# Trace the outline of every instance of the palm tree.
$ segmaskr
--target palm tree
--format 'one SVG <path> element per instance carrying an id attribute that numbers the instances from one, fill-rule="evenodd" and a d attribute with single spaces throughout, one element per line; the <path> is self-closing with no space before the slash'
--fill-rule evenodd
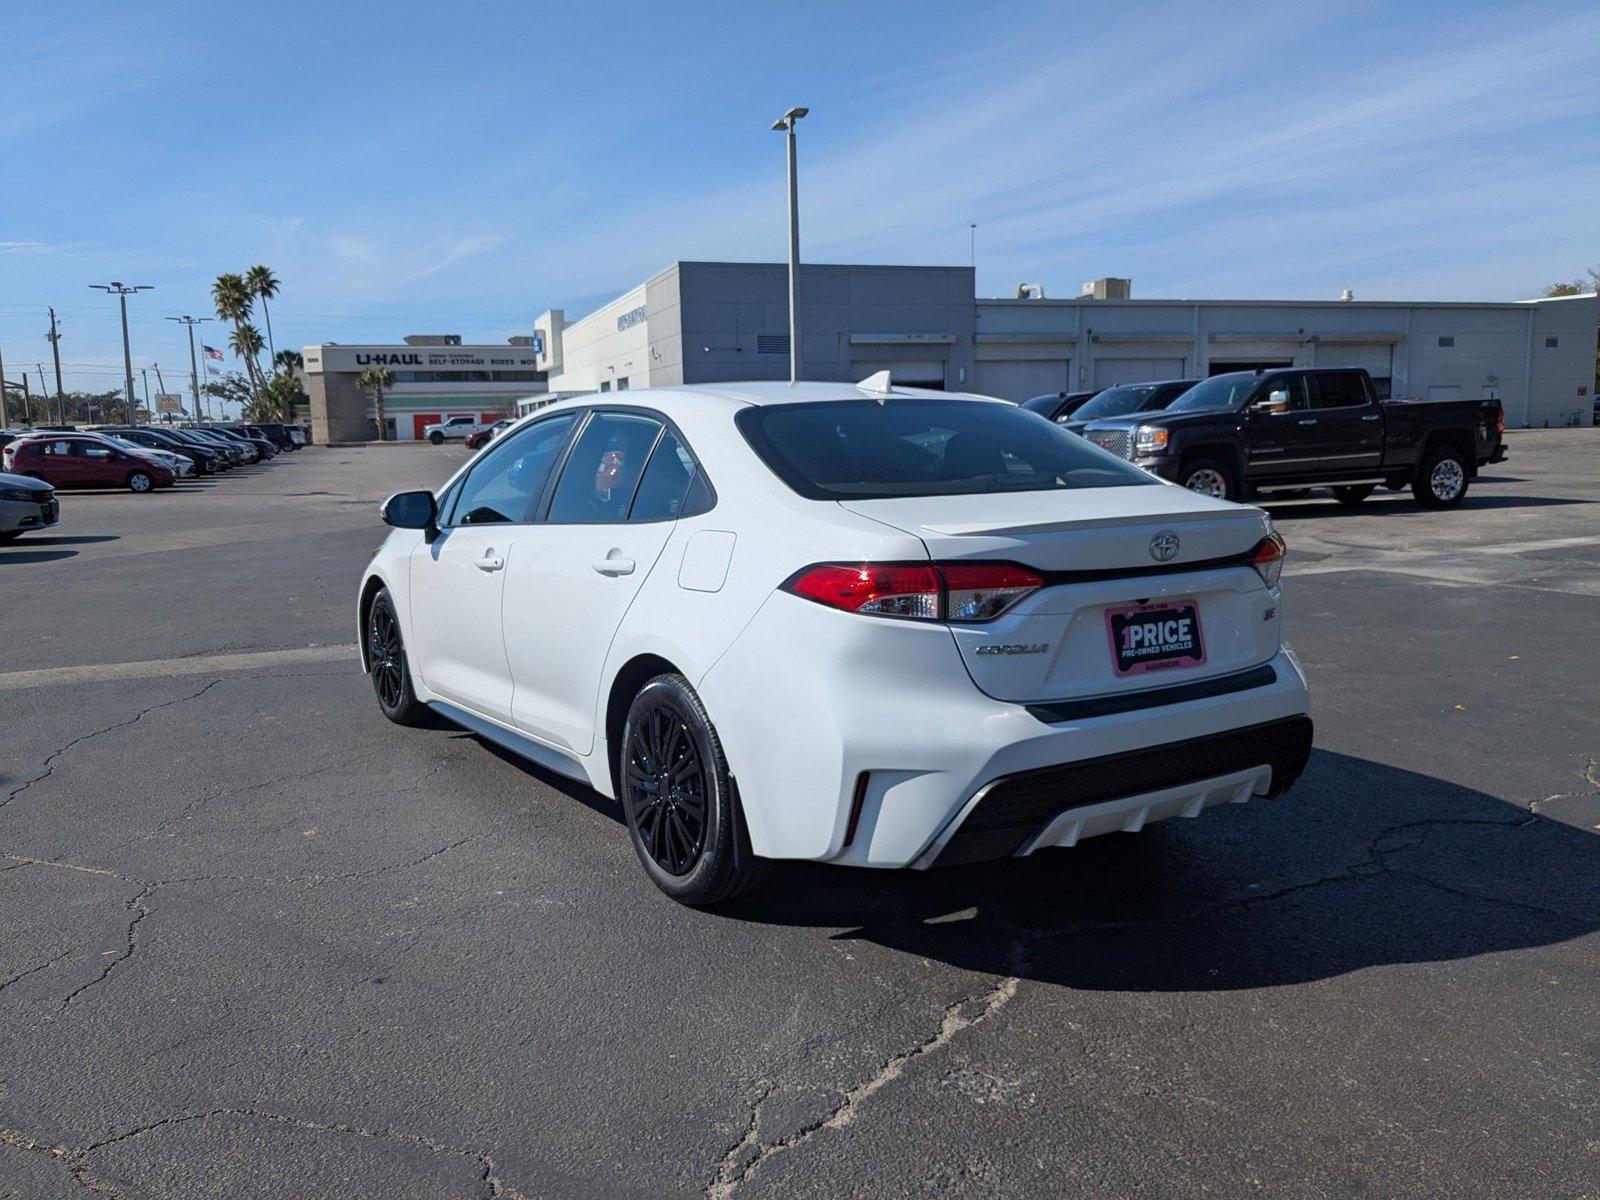
<path id="1" fill-rule="evenodd" d="M 261 333 L 249 322 L 241 322 L 230 337 L 229 344 L 235 355 L 244 360 L 250 373 L 253 383 L 261 372 L 256 360 L 263 347 Z M 253 392 L 259 392 L 259 387 L 253 387 Z"/>
<path id="2" fill-rule="evenodd" d="M 273 354 L 272 363 L 277 371 L 290 373 L 303 368 L 304 362 L 302 353 L 290 349 Z"/>
<path id="3" fill-rule="evenodd" d="M 373 367 L 367 369 L 360 374 L 357 381 L 358 386 L 373 393 L 375 404 L 376 419 L 379 441 L 386 440 L 385 416 L 383 402 L 383 392 L 394 385 L 395 379 L 393 371 L 387 368 Z"/>
<path id="4" fill-rule="evenodd" d="M 253 295 L 243 276 L 235 273 L 226 273 L 218 276 L 213 286 L 213 303 L 219 319 L 234 322 L 236 335 L 253 314 Z M 257 368 L 252 358 L 246 358 L 246 367 L 253 393 L 258 389 Z M 259 351 L 259 334 L 256 339 Z"/>
<path id="5" fill-rule="evenodd" d="M 258 264 L 249 269 L 244 276 L 245 285 L 251 295 L 261 300 L 266 324 L 268 349 L 270 357 L 275 360 L 276 354 L 267 300 L 277 295 L 281 285 L 270 268 L 264 265 Z"/>

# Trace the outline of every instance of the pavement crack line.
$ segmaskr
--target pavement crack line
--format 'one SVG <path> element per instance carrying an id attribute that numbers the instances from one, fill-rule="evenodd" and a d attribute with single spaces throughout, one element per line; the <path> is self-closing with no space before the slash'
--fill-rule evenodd
<path id="1" fill-rule="evenodd" d="M 136 724 L 153 712 L 200 698 L 223 680 L 219 678 L 212 680 L 197 691 L 181 697 L 146 707 L 130 718 L 76 737 L 46 757 L 43 771 L 12 790 L 0 803 L 1 809 L 35 785 L 50 777 L 58 760 L 69 751 L 80 744 L 116 730 Z"/>
<path id="2" fill-rule="evenodd" d="M 83 1162 L 89 1154 L 101 1149 L 144 1136 L 168 1127 L 224 1117 L 262 1121 L 308 1132 L 332 1133 L 417 1146 L 435 1155 L 458 1159 L 477 1166 L 483 1200 L 524 1200 L 523 1196 L 500 1179 L 499 1168 L 490 1154 L 455 1147 L 428 1137 L 387 1128 L 373 1129 L 337 1122 L 319 1122 L 290 1115 L 252 1108 L 219 1107 L 201 1111 L 181 1113 L 137 1126 L 74 1151 L 59 1147 L 49 1149 L 53 1154 Z"/>
<path id="3" fill-rule="evenodd" d="M 128 911 L 133 914 L 126 927 L 126 948 L 102 967 L 98 976 L 74 989 L 62 1000 L 59 1011 L 64 1012 L 77 997 L 107 980 L 118 967 L 132 958 L 138 948 L 138 926 L 154 911 L 146 902 L 161 885 L 147 883 L 126 905 Z"/>
<path id="4" fill-rule="evenodd" d="M 8 1129 L 0 1129 L 0 1144 L 14 1149 L 39 1153 L 61 1162 L 67 1167 L 67 1175 L 80 1187 L 95 1194 L 110 1197 L 114 1200 L 122 1200 L 122 1193 L 90 1175 L 86 1164 L 73 1152 L 62 1146 L 50 1146 Z"/>
<path id="5" fill-rule="evenodd" d="M 750 1122 L 745 1132 L 719 1163 L 716 1175 L 705 1189 L 706 1200 L 727 1200 L 773 1158 L 804 1145 L 823 1132 L 840 1129 L 854 1123 L 863 1105 L 881 1090 L 898 1080 L 912 1062 L 945 1049 L 956 1037 L 994 1017 L 1016 996 L 1020 982 L 1019 975 L 1008 975 L 985 991 L 946 1006 L 937 1031 L 916 1045 L 887 1059 L 871 1077 L 848 1090 L 829 1112 L 776 1142 L 757 1142 L 761 1108 L 776 1088 L 770 1085 L 753 1101 Z M 740 1160 L 752 1144 L 758 1149 L 741 1167 Z M 1020 960 L 1023 948 L 1016 946 L 1013 955 Z"/>

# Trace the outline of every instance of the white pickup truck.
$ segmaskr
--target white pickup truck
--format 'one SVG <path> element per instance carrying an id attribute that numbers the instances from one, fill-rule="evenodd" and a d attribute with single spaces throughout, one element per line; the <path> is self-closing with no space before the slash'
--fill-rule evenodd
<path id="1" fill-rule="evenodd" d="M 442 422 L 425 425 L 423 429 L 423 436 L 434 445 L 438 445 L 447 440 L 456 440 L 463 439 L 485 427 L 483 422 L 477 416 L 453 416 Z"/>

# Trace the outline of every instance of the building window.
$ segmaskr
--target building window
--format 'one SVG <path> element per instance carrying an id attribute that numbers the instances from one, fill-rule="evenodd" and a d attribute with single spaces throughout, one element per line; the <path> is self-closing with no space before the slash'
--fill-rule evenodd
<path id="1" fill-rule="evenodd" d="M 599 389 L 601 393 L 609 393 L 611 390 L 611 384 L 609 380 L 602 380 Z"/>
<path id="2" fill-rule="evenodd" d="M 629 390 L 629 381 L 628 377 L 622 377 L 616 380 L 616 390 L 619 391 Z"/>
<path id="3" fill-rule="evenodd" d="M 1438 348 L 1453 348 L 1455 345 L 1455 337 L 1452 335 L 1443 335 L 1438 337 Z"/>
<path id="4" fill-rule="evenodd" d="M 1554 349 L 1558 348 L 1559 342 L 1558 337 L 1552 336 L 1547 336 L 1544 340 L 1545 349 Z"/>

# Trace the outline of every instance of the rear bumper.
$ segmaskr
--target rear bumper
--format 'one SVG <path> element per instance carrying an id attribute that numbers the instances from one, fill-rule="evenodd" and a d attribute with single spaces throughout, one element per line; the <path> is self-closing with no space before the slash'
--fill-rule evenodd
<path id="1" fill-rule="evenodd" d="M 1150 821 L 1175 816 L 1192 817 L 1216 803 L 1246 801 L 1253 795 L 1280 796 L 1295 782 L 1308 760 L 1312 742 L 1312 722 L 1302 715 L 1210 735 L 1003 776 L 980 787 L 951 828 L 923 855 L 939 866 L 1025 854 L 1046 846 L 1072 846 L 1085 837 L 1117 831 L 1137 831 Z"/>
<path id="2" fill-rule="evenodd" d="M 1193 815 L 1214 802 L 1281 793 L 1298 774 L 1309 748 L 1308 696 L 1303 675 L 1287 648 L 1245 673 L 1249 687 L 1192 695 L 1173 684 L 1140 693 L 1172 690 L 1170 701 L 1136 708 L 1027 705 L 996 700 L 976 688 L 946 628 L 911 622 L 872 621 L 780 595 L 766 605 L 717 664 L 695 683 L 718 731 L 738 787 L 756 854 L 868 867 L 930 867 L 955 843 L 962 859 L 1020 854 L 1173 815 Z M 1292 719 L 1303 734 L 1228 740 L 1244 731 Z M 1070 808 L 1085 820 L 1049 829 Z M 1034 798 L 1026 810 L 1015 807 L 1024 787 Z"/>

